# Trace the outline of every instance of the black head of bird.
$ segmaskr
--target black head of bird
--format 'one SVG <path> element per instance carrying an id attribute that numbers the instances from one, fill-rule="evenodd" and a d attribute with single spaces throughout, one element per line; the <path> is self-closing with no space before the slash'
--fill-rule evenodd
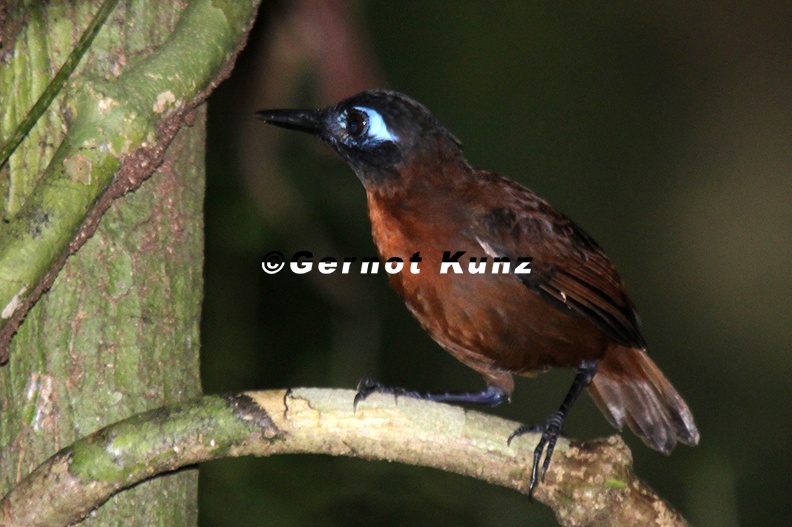
<path id="1" fill-rule="evenodd" d="M 539 426 L 519 428 L 508 440 L 531 431 L 540 432 L 532 466 L 531 492 L 547 471 L 555 444 L 571 406 L 585 387 L 607 419 L 620 430 L 625 424 L 650 447 L 668 454 L 678 442 L 695 445 L 700 438 L 691 413 L 684 401 L 647 354 L 636 311 L 613 264 L 592 238 L 576 224 L 525 187 L 491 172 L 472 169 L 465 159 L 458 141 L 425 107 L 404 95 L 389 91 L 366 91 L 323 110 L 269 110 L 256 115 L 271 124 L 314 134 L 330 144 L 354 170 L 366 188 L 374 241 L 383 259 L 398 257 L 405 261 L 418 252 L 424 260 L 419 274 L 404 271 L 389 276 L 389 281 L 418 321 L 445 350 L 483 376 L 486 388 L 477 392 L 419 393 L 364 380 L 360 385 L 355 405 L 374 392 L 401 394 L 436 401 L 495 405 L 508 400 L 514 388 L 513 375 L 527 375 L 553 367 L 577 368 L 574 380 L 559 409 Z M 516 262 L 531 258 L 530 273 L 517 274 L 515 265 L 505 272 L 440 272 L 450 254 L 460 254 L 478 263 L 499 259 Z"/>
<path id="2" fill-rule="evenodd" d="M 382 90 L 364 92 L 323 110 L 274 110 L 257 112 L 257 117 L 273 125 L 310 133 L 329 143 L 350 165 L 366 187 L 386 182 L 412 166 L 423 165 L 427 162 L 465 163 L 459 141 L 421 104 L 400 93 Z"/>

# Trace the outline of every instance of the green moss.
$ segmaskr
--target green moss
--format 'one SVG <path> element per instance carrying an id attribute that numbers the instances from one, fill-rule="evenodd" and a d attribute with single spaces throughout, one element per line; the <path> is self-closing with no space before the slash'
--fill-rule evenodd
<path id="1" fill-rule="evenodd" d="M 605 486 L 609 488 L 620 489 L 627 488 L 628 486 L 627 482 L 621 480 L 613 479 L 609 479 L 605 480 Z"/>

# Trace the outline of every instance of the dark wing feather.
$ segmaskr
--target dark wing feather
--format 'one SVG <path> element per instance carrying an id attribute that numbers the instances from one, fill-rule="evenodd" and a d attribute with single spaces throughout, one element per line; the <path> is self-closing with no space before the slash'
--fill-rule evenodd
<path id="1" fill-rule="evenodd" d="M 572 221 L 525 188 L 509 181 L 508 186 L 510 208 L 502 206 L 483 211 L 475 218 L 472 233 L 484 249 L 492 256 L 507 256 L 513 262 L 519 257 L 532 257 L 531 274 L 516 275 L 527 286 L 538 293 L 556 308 L 570 311 L 589 320 L 615 341 L 629 347 L 643 349 L 647 346 L 640 332 L 637 313 L 626 294 L 624 285 L 611 262 L 593 239 Z M 486 178 L 498 177 L 500 185 L 506 180 L 492 174 L 486 174 Z"/>

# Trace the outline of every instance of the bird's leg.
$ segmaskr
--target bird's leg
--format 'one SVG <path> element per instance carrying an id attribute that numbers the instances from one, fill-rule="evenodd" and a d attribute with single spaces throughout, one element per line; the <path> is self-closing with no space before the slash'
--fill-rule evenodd
<path id="1" fill-rule="evenodd" d="M 392 394 L 397 397 L 404 396 L 431 401 L 453 403 L 466 403 L 490 406 L 496 406 L 509 399 L 509 394 L 503 389 L 489 384 L 485 390 L 478 392 L 424 392 L 410 391 L 402 388 L 385 386 L 370 379 L 362 379 L 358 385 L 358 391 L 354 399 L 354 408 L 373 393 L 381 393 Z"/>
<path id="2" fill-rule="evenodd" d="M 558 411 L 552 413 L 543 425 L 521 426 L 510 435 L 508 441 L 509 445 L 514 438 L 527 433 L 536 432 L 541 432 L 542 436 L 534 451 L 532 470 L 529 488 L 529 498 L 531 498 L 533 491 L 539 480 L 539 466 L 543 451 L 545 454 L 544 461 L 542 465 L 541 480 L 544 481 L 558 437 L 561 433 L 563 425 L 570 409 L 581 392 L 589 385 L 597 370 L 598 361 L 584 361 L 579 366 L 575 377 L 571 386 Z"/>

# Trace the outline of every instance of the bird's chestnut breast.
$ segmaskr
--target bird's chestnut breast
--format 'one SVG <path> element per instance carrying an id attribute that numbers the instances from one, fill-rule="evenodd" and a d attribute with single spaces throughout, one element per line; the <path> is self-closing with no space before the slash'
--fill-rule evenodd
<path id="1" fill-rule="evenodd" d="M 401 273 L 389 275 L 391 284 L 421 324 L 437 342 L 463 362 L 477 369 L 475 363 L 496 363 L 516 373 L 526 373 L 551 367 L 574 367 L 583 355 L 593 360 L 601 357 L 606 348 L 603 335 L 589 321 L 558 310 L 550 309 L 541 297 L 524 286 L 514 275 L 486 272 L 482 274 L 470 274 L 468 267 L 471 258 L 492 260 L 474 237 L 465 233 L 466 210 L 458 206 L 444 207 L 441 195 L 429 200 L 411 197 L 408 203 L 393 204 L 388 199 L 369 193 L 369 208 L 373 237 L 382 258 L 399 257 L 406 262 L 416 253 L 421 253 L 420 273 L 412 274 L 406 264 Z M 453 255 L 458 251 L 465 251 L 459 261 L 462 272 L 441 273 L 444 252 Z"/>

